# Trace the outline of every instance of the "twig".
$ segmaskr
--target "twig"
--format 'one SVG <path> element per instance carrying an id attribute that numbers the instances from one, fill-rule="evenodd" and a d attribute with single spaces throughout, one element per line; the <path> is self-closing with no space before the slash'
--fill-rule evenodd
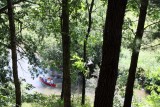
<path id="1" fill-rule="evenodd" d="M 148 25 L 144 28 L 144 30 L 149 27 L 155 24 L 160 24 L 160 21 L 156 21 L 158 22 L 154 22 Z"/>
<path id="2" fill-rule="evenodd" d="M 26 69 L 25 71 L 24 69 L 19 61 L 17 61 L 19 64 L 22 70 L 27 73 Z M 23 75 L 24 77 L 24 72 Z"/>
<path id="3" fill-rule="evenodd" d="M 152 46 L 153 45 L 150 46 L 140 48 L 143 49 L 153 48 L 159 46 L 160 46 L 160 43 Z"/>
<path id="4" fill-rule="evenodd" d="M 129 27 L 129 31 L 130 29 L 134 36 L 136 35 L 136 34 L 133 29 L 132 30 L 129 26 L 128 29 Z"/>
<path id="5" fill-rule="evenodd" d="M 89 11 L 89 5 L 88 0 L 86 0 L 86 3 L 88 11 Z"/>

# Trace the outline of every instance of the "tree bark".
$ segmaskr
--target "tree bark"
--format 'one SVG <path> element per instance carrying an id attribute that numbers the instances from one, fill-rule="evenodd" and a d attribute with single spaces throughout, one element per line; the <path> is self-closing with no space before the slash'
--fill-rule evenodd
<path id="1" fill-rule="evenodd" d="M 16 101 L 16 107 L 21 107 L 21 90 L 20 83 L 18 77 L 17 60 L 16 45 L 16 38 L 15 27 L 14 18 L 12 4 L 13 1 L 11 0 L 7 0 L 8 12 L 9 23 L 10 33 L 10 41 L 11 47 L 12 61 L 12 65 L 13 75 L 15 87 Z"/>
<path id="2" fill-rule="evenodd" d="M 122 33 L 122 28 L 124 17 L 127 1 L 128 0 L 108 0 L 108 7 L 107 11 L 106 18 L 105 26 L 103 36 L 102 59 L 102 63 L 99 76 L 98 85 L 96 89 L 95 96 L 94 107 L 112 107 L 113 105 L 113 100 L 115 88 L 118 72 L 118 66 L 121 43 Z"/>
<path id="3" fill-rule="evenodd" d="M 132 98 L 133 94 L 133 90 L 135 78 L 136 71 L 138 59 L 141 45 L 142 38 L 144 30 L 144 26 L 147 12 L 148 0 L 141 0 L 141 3 L 140 12 L 138 24 L 136 34 L 134 41 L 134 46 L 132 50 L 131 63 L 130 62 L 129 74 L 127 82 L 126 90 L 125 95 L 124 107 L 131 107 Z"/>
<path id="4" fill-rule="evenodd" d="M 70 71 L 70 43 L 69 28 L 69 11 L 68 0 L 62 0 L 62 39 L 63 55 L 63 80 L 64 78 L 63 87 L 64 91 L 63 89 L 64 94 L 63 92 L 64 96 L 63 94 L 64 98 L 64 107 L 71 107 L 71 86 Z"/>
<path id="5" fill-rule="evenodd" d="M 62 85 L 61 96 L 61 100 L 63 100 L 64 96 L 64 78 L 62 81 Z"/>
<path id="6" fill-rule="evenodd" d="M 83 58 L 85 64 L 87 60 L 87 43 L 91 28 L 92 21 L 92 17 L 91 16 L 94 3 L 94 0 L 92 0 L 91 3 L 91 5 L 88 11 L 89 12 L 88 19 L 89 19 L 87 32 L 84 40 L 83 54 Z M 86 80 L 84 73 L 82 73 L 82 99 L 81 104 L 84 105 L 85 103 L 85 94 Z"/>

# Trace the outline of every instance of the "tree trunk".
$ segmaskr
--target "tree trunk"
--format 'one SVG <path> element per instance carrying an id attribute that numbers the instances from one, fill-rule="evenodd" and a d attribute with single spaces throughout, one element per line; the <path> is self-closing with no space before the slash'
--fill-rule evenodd
<path id="1" fill-rule="evenodd" d="M 63 100 L 64 96 L 64 78 L 62 81 L 62 85 L 61 96 L 61 100 Z"/>
<path id="2" fill-rule="evenodd" d="M 64 96 L 63 94 L 64 98 L 64 107 L 71 107 L 71 86 L 70 71 L 70 43 L 69 28 L 69 13 L 68 0 L 62 0 L 62 39 L 63 55 L 63 77 L 64 81 L 63 88 Z"/>
<path id="3" fill-rule="evenodd" d="M 98 85 L 96 89 L 95 96 L 94 107 L 112 107 L 113 105 L 113 100 L 115 88 L 118 72 L 118 66 L 120 50 L 122 34 L 122 28 L 124 17 L 125 10 L 127 2 L 127 0 L 108 0 L 108 7 L 107 12 L 105 25 L 103 37 L 103 44 L 102 51 L 103 49 L 102 56 L 102 63 L 99 76 Z"/>
<path id="4" fill-rule="evenodd" d="M 124 107 L 131 107 L 132 98 L 133 94 L 133 90 L 135 78 L 135 76 L 137 65 L 139 53 L 141 45 L 142 38 L 144 30 L 144 26 L 146 17 L 148 2 L 148 0 L 141 0 L 141 4 L 140 11 L 139 19 L 137 29 L 136 35 L 134 41 L 134 46 L 132 50 L 131 65 L 130 63 L 129 73 L 126 89 L 125 96 Z"/>
<path id="5" fill-rule="evenodd" d="M 88 19 L 89 19 L 87 33 L 85 37 L 84 44 L 84 46 L 83 51 L 84 49 L 83 55 L 83 59 L 86 64 L 87 58 L 87 43 L 91 28 L 92 20 L 91 16 L 94 3 L 94 0 L 92 0 L 91 3 L 90 7 L 88 11 L 89 12 Z M 85 93 L 86 79 L 84 73 L 82 75 L 82 99 L 81 104 L 84 105 L 85 103 Z"/>
<path id="6" fill-rule="evenodd" d="M 63 100 L 64 96 L 64 78 L 62 81 L 62 85 L 61 96 L 61 100 Z M 62 22 L 63 24 L 62 19 L 62 14 L 60 17 L 60 21 L 61 31 L 61 35 L 63 35 L 62 33 L 63 29 L 62 31 L 63 26 Z M 63 50 L 63 45 L 62 48 Z M 62 71 L 63 73 L 63 70 Z"/>
<path id="7" fill-rule="evenodd" d="M 16 107 L 20 107 L 21 105 L 21 90 L 20 83 L 18 77 L 17 61 L 16 45 L 16 38 L 15 27 L 14 18 L 12 4 L 12 0 L 7 0 L 8 12 L 9 23 L 10 33 L 10 41 L 11 47 L 12 61 L 12 65 L 13 75 L 15 87 L 16 101 Z"/>
<path id="8" fill-rule="evenodd" d="M 83 72 L 82 79 L 82 96 L 81 105 L 84 105 L 85 103 L 85 91 L 86 81 L 84 73 Z"/>

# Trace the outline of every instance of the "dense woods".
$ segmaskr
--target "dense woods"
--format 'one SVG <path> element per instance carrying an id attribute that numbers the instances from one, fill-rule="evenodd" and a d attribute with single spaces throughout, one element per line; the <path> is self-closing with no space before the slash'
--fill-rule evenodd
<path id="1" fill-rule="evenodd" d="M 0 86 L 0 105 L 3 107 L 85 107 L 160 107 L 160 101 L 160 53 L 160 0 L 1 0 L 0 3 Z"/>

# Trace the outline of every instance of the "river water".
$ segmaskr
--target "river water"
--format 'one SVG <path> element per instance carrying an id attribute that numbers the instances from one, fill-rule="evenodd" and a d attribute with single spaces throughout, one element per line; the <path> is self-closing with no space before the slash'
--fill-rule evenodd
<path id="1" fill-rule="evenodd" d="M 43 70 L 39 68 L 39 76 L 37 77 L 36 77 L 33 79 L 31 75 L 30 70 L 29 70 L 32 66 L 28 64 L 28 60 L 27 58 L 23 58 L 23 59 L 18 60 L 18 73 L 20 80 L 23 79 L 27 80 L 26 81 L 25 83 L 27 83 L 32 84 L 34 88 L 31 90 L 27 92 L 31 93 L 36 92 L 41 93 L 45 95 L 49 95 L 54 94 L 59 95 L 61 94 L 62 84 L 62 80 L 63 79 L 59 78 L 60 79 L 54 78 L 51 76 L 52 71 L 48 69 L 49 73 L 43 73 Z M 89 99 L 93 102 L 94 101 L 95 87 L 97 86 L 97 82 L 98 80 L 94 78 L 92 78 L 86 81 L 86 95 L 91 98 Z M 56 87 L 55 88 L 48 86 L 45 85 L 39 81 L 39 77 L 40 76 L 45 76 L 46 78 L 49 77 L 53 78 L 53 79 L 56 84 Z M 136 96 L 142 97 L 139 99 L 145 98 L 146 94 L 143 90 L 135 90 L 135 92 Z M 10 62 L 10 67 L 11 65 L 11 60 Z M 22 83 L 24 83 L 23 81 Z"/>
<path id="2" fill-rule="evenodd" d="M 23 90 L 23 88 L 24 84 L 29 83 L 27 84 L 31 84 L 34 88 L 28 91 L 30 93 L 37 92 L 47 95 L 55 94 L 59 94 L 60 96 L 62 84 L 62 78 L 57 79 L 57 78 L 53 78 L 53 77 L 52 74 L 51 76 L 52 71 L 48 69 L 49 73 L 44 73 L 42 69 L 37 67 L 38 71 L 38 75 L 39 74 L 38 76 L 34 76 L 34 80 L 33 77 L 30 72 L 30 70 L 32 66 L 33 65 L 28 64 L 28 59 L 26 58 L 20 58 L 20 57 L 19 53 L 17 57 L 18 57 L 17 65 L 18 63 L 18 75 L 20 80 L 22 84 L 21 85 Z M 43 77 L 45 76 L 47 78 L 49 77 L 53 79 L 56 84 L 56 87 L 55 88 L 48 86 L 47 86 L 44 84 L 40 82 L 39 77 L 40 76 L 44 76 Z M 10 61 L 9 63 L 10 67 L 12 67 L 12 63 L 11 56 L 8 57 L 10 57 Z M 25 80 L 26 81 L 21 81 L 21 80 Z"/>

